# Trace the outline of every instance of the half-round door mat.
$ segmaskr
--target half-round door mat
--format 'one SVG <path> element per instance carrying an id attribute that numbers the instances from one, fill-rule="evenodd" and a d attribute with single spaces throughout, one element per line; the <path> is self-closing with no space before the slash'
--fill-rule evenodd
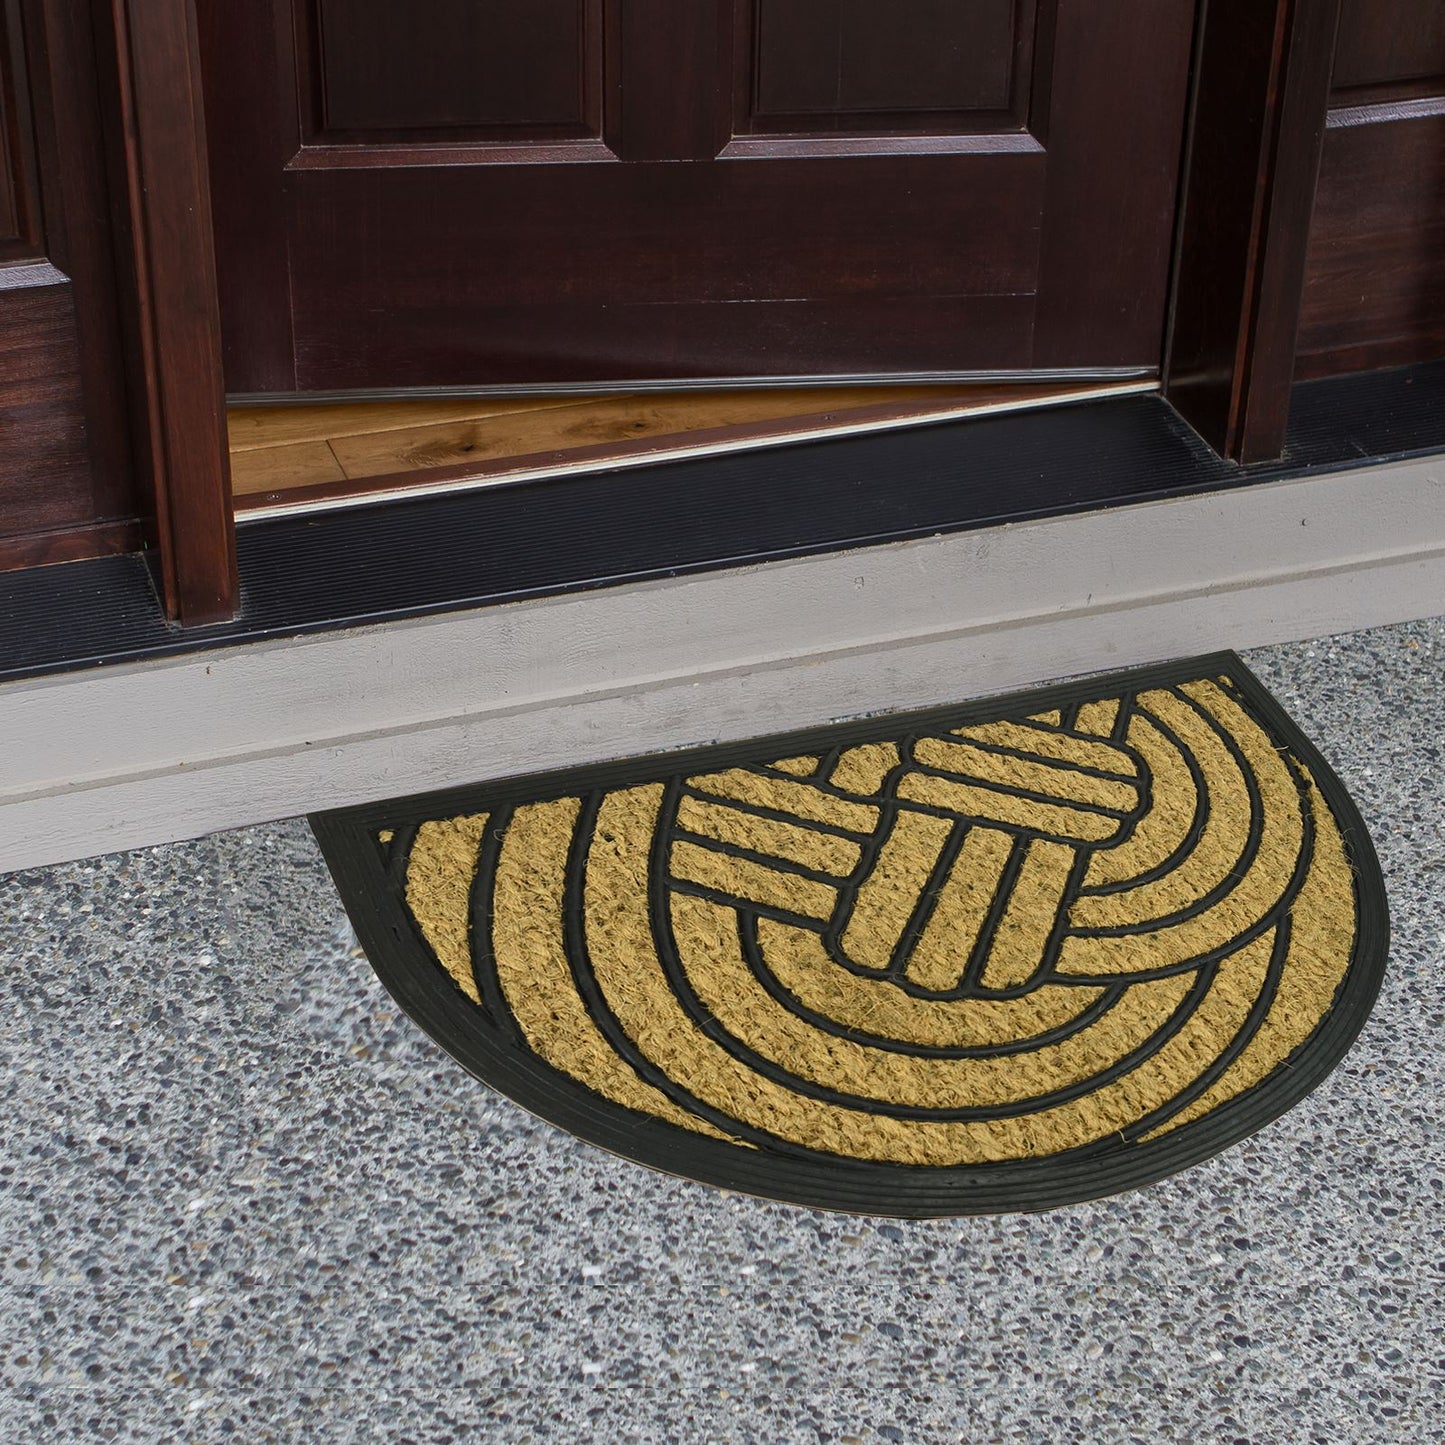
<path id="1" fill-rule="evenodd" d="M 1372 1006 L 1386 957 L 1387 915 L 1378 863 L 1355 808 L 1318 754 L 1234 655 L 1223 655 L 963 706 L 392 801 L 320 815 L 311 820 L 368 956 L 399 1004 L 470 1071 L 537 1114 L 617 1154 L 714 1185 L 814 1206 L 907 1217 L 1039 1209 L 1141 1186 L 1211 1155 L 1275 1118 L 1318 1084 L 1348 1048 Z"/>

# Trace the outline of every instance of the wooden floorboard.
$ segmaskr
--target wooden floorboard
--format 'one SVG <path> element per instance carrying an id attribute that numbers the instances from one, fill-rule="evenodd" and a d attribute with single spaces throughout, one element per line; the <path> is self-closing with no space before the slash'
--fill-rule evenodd
<path id="1" fill-rule="evenodd" d="M 304 404 L 230 408 L 229 415 L 231 452 L 270 448 L 294 442 L 327 440 L 335 436 L 356 436 L 412 427 L 528 413 L 574 404 L 575 397 L 541 396 Z"/>
<path id="2" fill-rule="evenodd" d="M 234 489 L 238 511 L 331 500 L 348 495 L 589 465 L 691 449 L 785 439 L 792 436 L 1048 402 L 1118 388 L 1118 384 L 1042 383 L 1005 385 L 827 387 L 668 392 L 578 397 L 555 396 L 393 401 L 232 408 L 229 415 Z"/>
<path id="3" fill-rule="evenodd" d="M 329 442 L 324 439 L 245 449 L 231 448 L 232 491 L 238 496 L 272 492 L 346 480 L 346 475 Z"/>

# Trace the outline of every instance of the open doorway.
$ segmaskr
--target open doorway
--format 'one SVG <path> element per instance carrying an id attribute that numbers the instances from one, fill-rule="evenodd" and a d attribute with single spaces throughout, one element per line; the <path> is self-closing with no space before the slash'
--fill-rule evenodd
<path id="1" fill-rule="evenodd" d="M 578 396 L 505 396 L 232 407 L 229 414 L 232 478 L 238 517 L 254 517 L 461 486 L 497 484 L 588 469 L 602 469 L 745 447 L 756 447 L 1003 412 L 1153 388 L 1153 382 L 1077 382 L 664 391 Z"/>

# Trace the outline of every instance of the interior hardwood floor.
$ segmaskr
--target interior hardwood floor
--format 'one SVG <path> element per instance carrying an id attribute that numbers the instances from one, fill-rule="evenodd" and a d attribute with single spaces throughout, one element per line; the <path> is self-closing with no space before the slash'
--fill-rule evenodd
<path id="1" fill-rule="evenodd" d="M 239 406 L 228 411 L 233 488 L 238 513 L 322 504 L 360 495 L 498 479 L 743 445 L 758 445 L 841 430 L 870 428 L 1053 403 L 1115 391 L 1140 389 L 1140 383 L 1051 382 L 1037 384 L 872 386 L 657 392 L 608 395 L 507 397 Z"/>

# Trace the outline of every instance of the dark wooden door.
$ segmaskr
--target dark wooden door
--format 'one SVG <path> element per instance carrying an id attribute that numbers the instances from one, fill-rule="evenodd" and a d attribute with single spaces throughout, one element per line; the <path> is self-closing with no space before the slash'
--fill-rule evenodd
<path id="1" fill-rule="evenodd" d="M 1342 7 L 1328 119 L 1311 234 L 1298 352 L 1298 374 L 1305 378 L 1445 357 L 1445 5 L 1439 0 L 1346 0 Z"/>
<path id="2" fill-rule="evenodd" d="M 97 53 L 86 7 L 55 0 L 0 0 L 0 569 L 124 549 L 138 542 L 138 510 L 127 430 L 127 411 L 99 102 L 94 92 Z"/>
<path id="3" fill-rule="evenodd" d="M 1148 372 L 1158 365 L 1195 0 L 412 0 L 199 0 L 229 390 L 240 393 L 909 373 Z"/>

